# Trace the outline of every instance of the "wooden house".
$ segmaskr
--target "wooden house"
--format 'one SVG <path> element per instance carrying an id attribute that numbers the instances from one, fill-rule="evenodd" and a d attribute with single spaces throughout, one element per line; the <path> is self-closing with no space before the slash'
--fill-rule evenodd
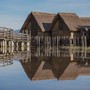
<path id="1" fill-rule="evenodd" d="M 32 35 L 30 36 L 42 36 L 46 35 L 46 36 L 50 34 L 49 32 L 49 28 L 53 19 L 55 15 L 55 14 L 48 13 L 36 12 L 31 12 L 28 16 L 23 25 L 20 31 L 20 32 L 30 34 Z M 32 33 L 30 33 L 30 32 L 31 32 Z"/>
<path id="2" fill-rule="evenodd" d="M 78 32 L 80 32 L 80 34 L 79 35 L 85 38 L 86 46 L 90 46 L 90 17 L 80 17 L 80 20 L 78 28 Z"/>
<path id="3" fill-rule="evenodd" d="M 90 26 L 90 19 L 88 18 L 83 18 L 82 16 L 82 18 L 77 15 L 78 14 L 72 13 L 58 13 L 54 18 L 50 27 L 50 31 L 52 31 L 52 37 L 57 37 L 58 35 L 60 39 L 59 39 L 62 44 L 62 40 L 63 41 L 65 46 L 65 43 L 70 46 L 74 45 L 75 47 L 76 45 L 79 46 L 77 45 L 81 46 L 83 44 L 87 45 L 85 43 L 86 41 L 84 40 L 86 38 L 82 38 L 83 33 L 82 35 L 81 31 L 81 27 L 79 26 Z M 85 41 L 84 43 L 83 41 L 84 41 Z"/>
<path id="4" fill-rule="evenodd" d="M 31 35 L 32 39 L 31 40 L 32 42 L 36 42 L 37 44 L 37 45 L 41 46 L 39 45 L 43 45 L 45 46 L 48 42 L 53 45 L 68 46 L 90 46 L 90 18 L 88 17 L 80 17 L 75 13 L 58 13 L 57 15 L 49 13 L 37 12 L 31 12 L 28 16 L 23 25 L 20 31 L 20 32 Z M 35 36 L 39 36 L 37 37 L 35 39 Z M 45 37 L 48 36 L 50 37 Z M 33 37 L 34 35 L 34 39 Z M 44 37 L 46 38 L 43 38 Z"/>
<path id="5" fill-rule="evenodd" d="M 65 46 L 65 43 L 67 43 L 67 45 L 70 45 L 71 42 L 73 45 L 73 37 L 77 34 L 75 33 L 77 30 L 77 28 L 76 28 L 79 22 L 79 17 L 74 13 L 58 13 L 55 17 L 52 22 L 52 24 L 50 28 L 50 31 L 52 31 L 52 37 L 60 36 L 58 37 L 62 38 L 60 40 L 61 44 L 62 42 L 64 43 Z M 66 42 L 64 42 L 63 41 L 64 41 Z"/>
<path id="6" fill-rule="evenodd" d="M 52 36 L 58 36 L 56 35 L 63 36 L 70 36 L 71 35 L 72 37 L 73 32 L 77 31 L 76 26 L 77 26 L 79 21 L 79 17 L 74 13 L 58 13 L 55 17 L 52 22 L 52 24 L 50 28 L 51 31 L 52 29 Z"/>

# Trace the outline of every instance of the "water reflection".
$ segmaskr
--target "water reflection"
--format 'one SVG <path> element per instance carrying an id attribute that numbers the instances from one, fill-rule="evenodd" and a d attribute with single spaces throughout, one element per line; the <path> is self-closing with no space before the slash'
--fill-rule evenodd
<path id="1" fill-rule="evenodd" d="M 49 79 L 66 80 L 73 80 L 77 78 L 78 76 L 83 75 L 90 75 L 90 59 L 89 61 L 90 56 L 90 52 L 86 50 L 78 50 L 80 49 L 74 50 L 70 48 L 66 49 L 68 48 L 61 48 L 61 47 L 57 49 L 57 47 L 52 48 L 44 47 L 34 47 L 33 49 L 32 47 L 30 51 L 15 51 L 11 53 L 7 51 L 7 53 L 2 53 L 4 52 L 0 51 L 0 64 L 1 68 L 2 66 L 4 67 L 10 65 L 14 64 L 13 63 L 13 60 L 19 60 L 26 74 L 30 80 L 44 80 Z"/>
<path id="2" fill-rule="evenodd" d="M 13 64 L 13 60 L 24 60 L 25 58 L 25 61 L 30 58 L 31 58 L 31 54 L 30 53 L 32 52 L 28 51 L 16 51 L 10 52 L 7 50 L 4 54 L 3 51 L 0 51 L 0 67 L 9 66 L 7 65 L 12 65 Z"/>
<path id="3" fill-rule="evenodd" d="M 71 62 L 70 57 L 56 57 L 52 56 L 54 57 L 43 58 L 43 57 L 36 58 L 38 57 L 33 57 L 32 56 L 31 61 L 24 63 L 26 62 L 20 61 L 22 66 L 25 71 L 27 75 L 30 79 L 31 80 L 38 80 L 51 79 L 55 79 L 55 78 L 59 80 L 59 79 L 62 80 L 62 79 L 65 80 L 71 79 L 75 79 L 80 75 L 88 75 L 90 74 L 89 70 L 90 72 L 90 61 L 88 60 L 84 60 L 84 61 L 81 59 L 76 60 L 72 61 Z"/>
<path id="4" fill-rule="evenodd" d="M 76 50 L 64 48 L 57 49 L 57 47 L 51 48 L 53 49 L 46 47 L 40 47 L 36 48 L 32 48 L 31 53 L 32 51 L 31 58 L 29 61 L 30 62 L 25 62 L 25 59 L 23 62 L 22 60 L 20 61 L 22 66 L 30 80 L 42 80 L 49 79 L 66 80 L 75 79 L 80 75 L 88 75 L 90 74 L 89 69 L 90 71 L 90 62 L 89 60 L 90 56 L 90 52 L 86 50 L 80 50 L 78 49 Z"/>

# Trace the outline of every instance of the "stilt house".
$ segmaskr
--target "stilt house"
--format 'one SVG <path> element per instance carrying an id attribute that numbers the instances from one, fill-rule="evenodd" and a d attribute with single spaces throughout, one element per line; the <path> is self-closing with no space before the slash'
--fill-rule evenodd
<path id="1" fill-rule="evenodd" d="M 31 36 L 38 36 L 36 35 L 40 36 L 47 35 L 45 36 L 50 35 L 49 30 L 49 28 L 53 19 L 55 15 L 55 14 L 46 13 L 36 12 L 31 12 L 28 16 L 23 25 L 20 31 L 21 32 L 25 33 L 30 34 L 31 31 Z"/>

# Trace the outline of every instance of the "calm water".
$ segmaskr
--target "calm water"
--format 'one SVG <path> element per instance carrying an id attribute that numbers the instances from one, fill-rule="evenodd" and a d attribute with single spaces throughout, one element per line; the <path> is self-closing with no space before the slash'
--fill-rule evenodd
<path id="1" fill-rule="evenodd" d="M 0 56 L 0 90 L 90 90 L 90 57 L 89 59 L 90 52 L 85 50 L 72 50 L 64 49 L 60 50 L 56 48 L 53 50 L 47 48 L 45 49 L 41 49 L 37 48 L 30 51 L 31 52 L 23 51 L 16 51 L 12 53 L 8 52 L 7 54 L 1 53 Z M 31 53 L 32 51 L 32 55 Z"/>

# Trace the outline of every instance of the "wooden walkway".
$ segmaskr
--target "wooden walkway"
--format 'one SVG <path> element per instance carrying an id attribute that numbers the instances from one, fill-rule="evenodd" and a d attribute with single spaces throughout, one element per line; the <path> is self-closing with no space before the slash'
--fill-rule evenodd
<path id="1" fill-rule="evenodd" d="M 30 35 L 25 34 L 21 33 L 16 33 L 11 29 L 3 27 L 0 27 L 0 47 L 4 53 L 6 53 L 4 52 L 8 49 L 6 48 L 11 48 L 13 52 L 14 48 L 16 51 L 19 47 L 19 50 L 21 48 L 22 52 L 26 47 L 28 51 L 30 48 L 30 40 L 31 42 L 30 38 L 31 39 Z"/>
<path id="2" fill-rule="evenodd" d="M 11 53 L 8 52 L 4 54 L 2 54 L 4 53 L 0 54 L 0 66 L 2 67 L 7 66 L 13 64 L 13 60 L 25 60 L 25 62 L 28 62 L 28 59 L 31 60 L 31 52 L 29 51 L 15 51 L 17 52 L 13 51 L 15 52 Z"/>

